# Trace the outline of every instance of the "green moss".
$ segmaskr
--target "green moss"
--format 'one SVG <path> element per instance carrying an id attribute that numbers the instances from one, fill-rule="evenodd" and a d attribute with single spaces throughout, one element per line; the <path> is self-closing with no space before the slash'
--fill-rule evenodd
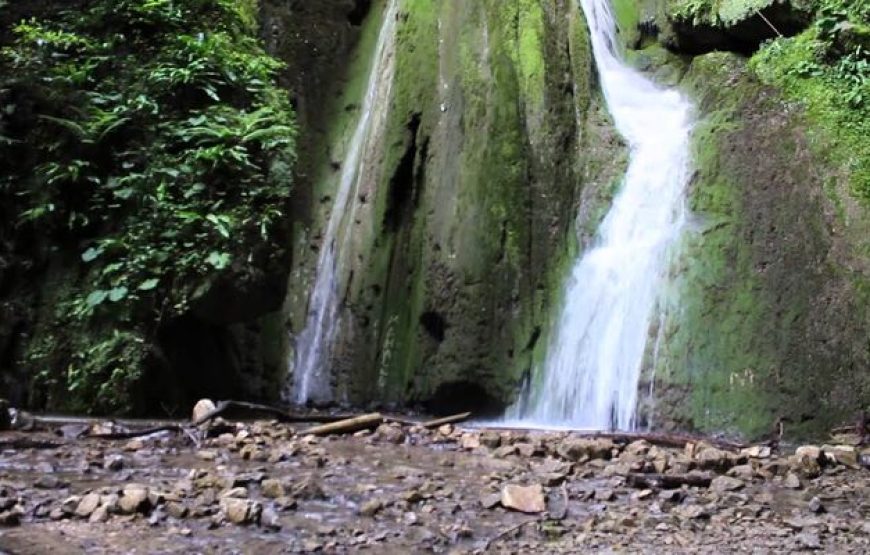
<path id="1" fill-rule="evenodd" d="M 836 65 L 829 65 L 820 61 L 819 56 L 827 43 L 818 37 L 818 29 L 813 28 L 796 37 L 779 39 L 765 46 L 751 59 L 751 67 L 764 82 L 776 86 L 791 100 L 804 106 L 813 125 L 809 131 L 817 136 L 816 142 L 824 142 L 828 149 L 828 158 L 832 164 L 844 164 L 850 169 L 853 192 L 866 200 L 870 200 L 870 143 L 867 139 L 870 135 L 870 64 L 864 59 L 846 57 Z"/>
<path id="2" fill-rule="evenodd" d="M 520 0 L 518 18 L 516 25 L 519 32 L 518 57 L 520 78 L 522 83 L 523 94 L 527 103 L 542 104 L 544 95 L 546 72 L 543 44 L 545 31 L 544 22 L 544 14 L 539 1 L 535 0 Z"/>

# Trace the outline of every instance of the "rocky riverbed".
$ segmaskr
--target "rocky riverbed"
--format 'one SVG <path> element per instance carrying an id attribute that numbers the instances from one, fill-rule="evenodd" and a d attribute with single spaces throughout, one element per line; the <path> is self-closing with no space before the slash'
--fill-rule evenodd
<path id="1" fill-rule="evenodd" d="M 870 473 L 860 465 L 867 455 L 853 445 L 804 446 L 780 455 L 764 445 L 729 451 L 698 440 L 681 447 L 660 447 L 644 440 L 622 441 L 556 432 L 484 431 L 446 425 L 432 430 L 393 423 L 347 436 L 319 437 L 297 433 L 293 426 L 271 422 L 232 423 L 218 420 L 193 433 L 162 433 L 126 440 L 79 438 L 70 429 L 0 433 L 0 550 L 16 553 L 399 553 L 568 553 L 613 552 L 670 553 L 789 552 L 807 550 L 843 553 L 870 552 Z"/>

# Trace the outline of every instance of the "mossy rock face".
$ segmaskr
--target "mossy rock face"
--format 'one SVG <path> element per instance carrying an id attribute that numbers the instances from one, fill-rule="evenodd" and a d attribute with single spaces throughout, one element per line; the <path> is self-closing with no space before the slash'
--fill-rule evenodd
<path id="1" fill-rule="evenodd" d="M 864 293 L 868 279 L 867 238 L 854 233 L 867 227 L 867 213 L 856 209 L 856 201 L 841 189 L 830 194 L 831 182 L 849 182 L 843 168 L 826 162 L 818 134 L 810 140 L 803 111 L 784 103 L 777 90 L 762 86 L 746 69 L 743 59 L 729 54 L 712 54 L 695 59 L 684 83 L 699 101 L 700 119 L 694 133 L 695 169 L 689 200 L 697 227 L 687 235 L 673 273 L 673 287 L 664 303 L 659 356 L 646 380 L 654 380 L 654 401 L 649 410 L 655 425 L 759 435 L 768 431 L 779 418 L 791 435 L 810 435 L 826 431 L 831 424 L 849 418 L 870 402 L 868 338 L 870 314 Z M 842 202 L 852 206 L 853 219 L 847 222 L 837 216 Z"/>
<path id="2" fill-rule="evenodd" d="M 416 0 L 400 2 L 395 74 L 390 111 L 380 149 L 365 171 L 372 179 L 363 204 L 356 200 L 353 236 L 344 255 L 341 329 L 330 361 L 337 398 L 355 403 L 377 402 L 392 403 L 425 402 L 453 391 L 474 391 L 488 407 L 503 406 L 514 398 L 520 377 L 531 369 L 535 351 L 542 350 L 554 301 L 558 299 L 565 267 L 577 249 L 575 218 L 582 212 L 581 229 L 594 228 L 623 165 L 623 144 L 614 131 L 598 96 L 585 22 L 575 4 L 553 0 L 524 0 L 514 3 Z M 350 128 L 334 113 L 328 143 L 317 148 L 340 151 Z M 288 297 L 287 314 L 304 315 L 305 295 Z M 295 275 L 310 275 L 313 256 L 296 265 Z M 322 191 L 335 187 L 334 178 L 324 166 Z M 372 8 L 376 27 L 382 5 Z M 297 316 L 291 326 L 297 331 L 304 322 Z M 360 76 L 370 66 L 359 58 Z M 338 94 L 350 97 L 355 92 L 350 88 Z M 359 48 L 371 44 L 364 35 Z"/>

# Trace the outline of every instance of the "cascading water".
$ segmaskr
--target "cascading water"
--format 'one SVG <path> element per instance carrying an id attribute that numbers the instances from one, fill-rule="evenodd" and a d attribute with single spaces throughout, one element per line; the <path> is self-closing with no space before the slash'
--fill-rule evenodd
<path id="1" fill-rule="evenodd" d="M 576 262 L 565 292 L 565 304 L 546 358 L 543 378 L 533 385 L 526 405 L 517 411 L 524 422 L 592 429 L 630 429 L 634 426 L 639 379 L 657 294 L 664 279 L 669 247 L 675 243 L 685 223 L 685 191 L 688 177 L 691 104 L 676 91 L 662 89 L 620 60 L 615 21 L 607 0 L 580 0 L 589 25 L 594 54 L 607 104 L 616 126 L 630 147 L 629 165 L 620 190 L 599 229 L 594 245 Z"/>
<path id="2" fill-rule="evenodd" d="M 358 122 L 350 142 L 343 162 L 334 204 L 331 211 L 317 263 L 315 283 L 310 296 L 306 326 L 295 338 L 296 354 L 293 374 L 292 400 L 301 404 L 311 400 L 322 402 L 330 400 L 332 395 L 326 363 L 326 357 L 338 331 L 340 265 L 344 248 L 350 234 L 353 206 L 349 206 L 349 199 L 356 198 L 365 165 L 373 156 L 373 140 L 382 126 L 387 112 L 395 67 L 394 44 L 398 0 L 390 0 L 380 31 Z"/>

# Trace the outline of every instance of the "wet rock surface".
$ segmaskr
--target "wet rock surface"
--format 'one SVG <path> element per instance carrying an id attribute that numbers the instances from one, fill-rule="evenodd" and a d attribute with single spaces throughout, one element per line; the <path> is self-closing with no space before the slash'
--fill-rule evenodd
<path id="1" fill-rule="evenodd" d="M 3 433 L 2 440 L 25 438 L 38 447 L 5 448 L 0 455 L 0 550 L 21 553 L 345 553 L 365 551 L 376 553 L 592 552 L 699 553 L 824 551 L 842 553 L 870 552 L 870 472 L 853 463 L 866 453 L 860 446 L 809 446 L 777 453 L 763 447 L 730 452 L 698 441 L 683 448 L 663 447 L 645 442 L 586 438 L 562 432 L 478 431 L 457 426 L 434 430 L 406 426 L 337 437 L 301 436 L 293 426 L 271 422 L 237 423 L 219 422 L 197 436 L 198 446 L 186 435 L 165 433 L 124 441 L 61 438 L 52 433 Z M 106 464 L 123 456 L 123 465 Z"/>

